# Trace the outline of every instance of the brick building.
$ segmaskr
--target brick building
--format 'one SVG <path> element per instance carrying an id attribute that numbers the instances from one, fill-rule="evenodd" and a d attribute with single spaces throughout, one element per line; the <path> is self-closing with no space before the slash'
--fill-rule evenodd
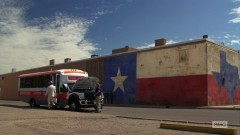
<path id="1" fill-rule="evenodd" d="M 50 62 L 49 66 L 42 67 L 9 73 L 0 75 L 0 99 L 18 99 L 18 75 L 28 73 L 45 71 L 70 68 L 73 69 L 80 69 L 88 72 L 89 76 L 95 76 L 100 78 L 101 83 L 103 83 L 103 91 L 105 94 L 107 103 L 124 104 L 147 104 L 170 105 L 192 105 L 196 106 L 207 105 L 219 105 L 240 104 L 240 87 L 239 82 L 240 56 L 239 52 L 222 45 L 216 43 L 204 37 L 203 39 L 194 40 L 190 41 L 171 44 L 166 45 L 166 39 L 155 40 L 155 47 L 143 49 L 136 49 L 127 46 L 123 48 L 113 50 L 111 55 L 101 56 L 96 56 L 86 59 L 75 61 L 66 60 L 65 63 L 55 64 L 54 60 Z"/>

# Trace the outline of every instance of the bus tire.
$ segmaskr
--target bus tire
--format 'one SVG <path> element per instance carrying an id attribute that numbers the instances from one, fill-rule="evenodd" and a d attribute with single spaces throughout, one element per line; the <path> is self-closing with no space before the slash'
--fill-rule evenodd
<path id="1" fill-rule="evenodd" d="M 32 98 L 29 103 L 30 107 L 32 108 L 37 106 L 36 103 L 35 99 Z"/>

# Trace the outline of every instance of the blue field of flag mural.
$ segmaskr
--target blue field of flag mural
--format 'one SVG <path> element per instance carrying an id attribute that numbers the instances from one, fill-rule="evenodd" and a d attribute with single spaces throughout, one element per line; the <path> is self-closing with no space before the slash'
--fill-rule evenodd
<path id="1" fill-rule="evenodd" d="M 104 59 L 104 81 L 103 92 L 106 93 L 111 93 L 112 97 L 112 103 L 120 104 L 135 103 L 136 97 L 136 55 L 135 53 L 131 53 L 129 54 L 111 57 L 108 57 Z"/>

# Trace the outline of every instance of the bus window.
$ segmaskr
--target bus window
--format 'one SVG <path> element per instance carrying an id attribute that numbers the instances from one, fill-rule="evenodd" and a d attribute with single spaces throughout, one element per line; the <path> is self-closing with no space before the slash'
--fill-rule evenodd
<path id="1" fill-rule="evenodd" d="M 45 75 L 47 76 L 43 76 L 44 86 L 44 87 L 48 87 L 48 84 L 51 80 L 52 82 L 52 76 L 50 75 Z"/>
<path id="2" fill-rule="evenodd" d="M 25 78 L 21 78 L 20 81 L 20 88 L 26 88 L 26 79 Z"/>
<path id="3" fill-rule="evenodd" d="M 39 76 L 38 79 L 38 88 L 43 88 L 44 87 L 44 83 L 43 76 Z"/>
<path id="4" fill-rule="evenodd" d="M 38 78 L 40 77 L 33 77 L 32 80 L 32 88 L 38 88 Z"/>
<path id="5" fill-rule="evenodd" d="M 26 78 L 25 87 L 26 88 L 31 88 L 31 78 Z"/>

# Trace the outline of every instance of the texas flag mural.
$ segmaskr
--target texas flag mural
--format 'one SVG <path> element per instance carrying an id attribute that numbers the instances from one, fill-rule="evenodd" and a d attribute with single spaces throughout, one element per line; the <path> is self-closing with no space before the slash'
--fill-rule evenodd
<path id="1" fill-rule="evenodd" d="M 112 103 L 118 103 L 122 104 L 127 103 L 135 103 L 136 95 L 136 55 L 135 53 L 132 53 L 120 56 L 108 57 L 104 59 L 104 81 L 103 92 L 106 93 L 110 93 L 112 96 Z"/>
<path id="2" fill-rule="evenodd" d="M 223 51 L 220 51 L 220 61 L 219 65 L 220 67 L 220 71 L 218 72 L 214 71 L 212 72 L 213 76 L 210 76 L 209 79 L 209 95 L 208 93 L 209 99 L 209 104 L 213 105 L 230 104 L 239 104 L 240 98 L 240 84 L 238 67 L 236 66 L 237 64 L 236 62 L 235 65 L 232 64 L 227 61 L 227 53 Z"/>

